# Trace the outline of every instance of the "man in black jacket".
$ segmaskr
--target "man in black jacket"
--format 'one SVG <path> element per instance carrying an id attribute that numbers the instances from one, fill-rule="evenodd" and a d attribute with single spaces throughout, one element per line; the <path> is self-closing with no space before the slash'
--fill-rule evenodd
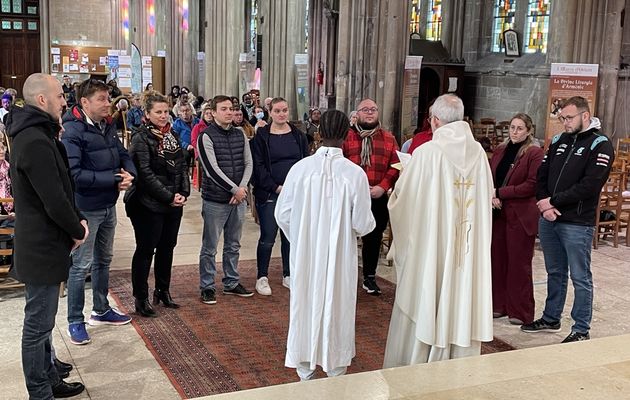
<path id="1" fill-rule="evenodd" d="M 231 125 L 233 117 L 231 97 L 220 95 L 211 100 L 211 109 L 214 120 L 198 138 L 199 159 L 204 169 L 202 181 L 202 196 L 203 200 L 202 213 L 204 224 L 199 266 L 200 276 L 201 301 L 206 304 L 216 304 L 215 287 L 216 261 L 215 259 L 219 237 L 223 232 L 224 240 L 222 263 L 224 273 L 223 282 L 223 294 L 250 297 L 253 293 L 247 290 L 240 284 L 237 268 L 244 215 L 246 206 L 247 185 L 251 177 L 253 165 L 249 144 L 245 134 Z"/>
<path id="2" fill-rule="evenodd" d="M 19 214 L 15 224 L 14 263 L 15 273 L 18 279 L 25 283 L 25 296 L 26 300 L 22 342 L 22 364 L 27 388 L 31 399 L 44 399 L 68 397 L 81 393 L 84 389 L 82 383 L 67 383 L 60 379 L 51 362 L 50 345 L 50 335 L 54 325 L 58 306 L 59 284 L 67 279 L 70 262 L 70 252 L 82 244 L 88 234 L 87 222 L 75 208 L 72 183 L 69 173 L 65 149 L 57 139 L 60 128 L 59 122 L 63 108 L 66 104 L 61 85 L 53 76 L 37 73 L 28 77 L 24 84 L 23 93 L 26 105 L 22 107 L 14 107 L 8 119 L 7 129 L 12 141 L 11 173 L 15 203 Z"/>
<path id="3" fill-rule="evenodd" d="M 548 276 L 546 305 L 541 318 L 520 327 L 524 332 L 560 331 L 560 321 L 565 302 L 569 270 L 573 282 L 575 295 L 571 314 L 574 324 L 569 335 L 564 339 L 563 343 L 589 339 L 590 324 L 592 317 L 593 287 L 591 269 L 591 247 L 594 231 L 595 217 L 601 189 L 608 177 L 614 158 L 613 148 L 608 138 L 599 132 L 599 120 L 591 117 L 588 103 L 584 98 L 577 96 L 569 99 L 563 104 L 558 118 L 564 124 L 565 132 L 554 137 L 538 171 L 537 204 L 542 216 L 539 222 L 539 235 Z"/>

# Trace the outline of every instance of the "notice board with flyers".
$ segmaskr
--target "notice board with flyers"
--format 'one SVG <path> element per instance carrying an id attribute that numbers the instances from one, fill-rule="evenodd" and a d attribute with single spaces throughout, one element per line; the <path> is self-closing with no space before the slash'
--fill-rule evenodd
<path id="1" fill-rule="evenodd" d="M 50 57 L 51 73 L 64 74 L 105 74 L 109 73 L 108 59 L 107 59 L 109 47 L 88 47 L 69 45 L 56 45 L 52 44 Z"/>

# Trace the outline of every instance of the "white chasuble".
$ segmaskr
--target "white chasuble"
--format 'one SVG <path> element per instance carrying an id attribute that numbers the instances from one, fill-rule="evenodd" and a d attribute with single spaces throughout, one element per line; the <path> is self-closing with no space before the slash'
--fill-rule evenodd
<path id="1" fill-rule="evenodd" d="M 459 121 L 444 125 L 434 132 L 433 140 L 414 151 L 411 161 L 403 170 L 388 204 L 393 234 L 393 244 L 388 257 L 393 260 L 397 274 L 397 288 L 386 348 L 384 368 L 480 354 L 480 343 L 493 340 L 490 249 L 492 224 L 491 203 L 493 188 L 492 175 L 485 151 L 474 139 L 467 122 Z"/>
<path id="2" fill-rule="evenodd" d="M 340 367 L 349 366 L 355 354 L 355 323 L 358 267 L 357 238 L 374 230 L 375 222 L 372 214 L 368 180 L 363 170 L 343 156 L 340 148 L 320 147 L 315 154 L 296 163 L 289 172 L 278 199 L 275 210 L 275 217 L 280 227 L 290 242 L 290 268 L 291 272 L 290 315 L 285 363 L 287 367 L 295 368 L 302 362 L 310 363 L 310 370 L 319 365 L 327 372 Z"/>

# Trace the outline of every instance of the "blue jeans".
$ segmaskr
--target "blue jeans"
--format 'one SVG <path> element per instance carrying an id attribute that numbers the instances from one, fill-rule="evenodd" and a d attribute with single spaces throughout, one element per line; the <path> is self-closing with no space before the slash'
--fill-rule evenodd
<path id="1" fill-rule="evenodd" d="M 268 269 L 273 248 L 277 234 L 279 228 L 275 219 L 274 213 L 278 195 L 274 194 L 270 199 L 263 203 L 256 203 L 256 207 L 260 224 L 260 237 L 257 246 L 257 278 L 268 277 Z M 290 245 L 288 240 L 282 231 L 280 231 L 281 239 L 281 250 L 283 270 L 283 277 L 290 276 L 289 259 Z"/>
<path id="2" fill-rule="evenodd" d="M 25 296 L 24 321 L 22 339 L 22 361 L 23 371 L 30 400 L 41 399 L 53 399 L 52 386 L 61 380 L 51 362 L 51 333 L 55 323 L 55 318 L 58 309 L 59 293 L 59 285 L 36 285 L 26 283 L 25 288 Z"/>
<path id="3" fill-rule="evenodd" d="M 237 269 L 244 216 L 246 206 L 245 201 L 238 205 L 219 203 L 203 200 L 202 213 L 204 224 L 199 266 L 200 276 L 200 290 L 210 289 L 215 290 L 216 258 L 218 241 L 223 231 L 224 239 L 222 262 L 224 276 L 222 280 L 224 289 L 232 289 L 239 284 L 239 276 Z"/>
<path id="4" fill-rule="evenodd" d="M 548 277 L 547 288 L 547 297 L 543 317 L 545 321 L 552 323 L 560 321 L 566 298 L 568 278 L 569 272 L 574 286 L 574 300 L 571 315 L 575 323 L 572 328 L 572 332 L 589 333 L 592 316 L 593 288 L 591 269 L 591 248 L 594 232 L 594 227 L 554 222 L 550 222 L 541 217 L 539 224 L 539 235 Z"/>
<path id="5" fill-rule="evenodd" d="M 108 291 L 109 268 L 113 257 L 114 234 L 117 221 L 115 206 L 107 209 L 82 212 L 88 221 L 89 234 L 84 244 L 74 251 L 72 255 L 72 264 L 70 268 L 68 280 L 68 324 L 84 322 L 83 310 L 85 299 L 85 280 L 87 275 L 91 270 L 91 279 L 93 295 L 93 310 L 98 313 L 104 313 L 110 309 L 107 297 Z"/>

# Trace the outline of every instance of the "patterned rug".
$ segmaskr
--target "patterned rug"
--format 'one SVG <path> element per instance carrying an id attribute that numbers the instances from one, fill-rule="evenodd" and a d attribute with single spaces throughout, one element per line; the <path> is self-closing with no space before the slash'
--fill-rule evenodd
<path id="1" fill-rule="evenodd" d="M 142 318 L 134 312 L 130 271 L 111 271 L 110 290 L 123 311 L 132 312 L 134 326 L 183 399 L 298 381 L 295 370 L 284 367 L 288 318 L 289 291 L 281 285 L 281 267 L 279 259 L 272 259 L 269 275 L 273 296 L 261 296 L 257 294 L 250 298 L 221 295 L 221 283 L 222 271 L 219 264 L 217 276 L 217 305 L 205 305 L 199 301 L 198 265 L 175 266 L 172 273 L 171 294 L 183 308 L 173 310 L 158 306 L 159 318 Z M 377 297 L 367 295 L 364 290 L 359 290 L 356 326 L 356 356 L 348 370 L 348 374 L 381 369 L 395 291 L 395 285 L 379 278 L 382 295 Z M 256 278 L 256 260 L 239 262 L 240 282 L 247 288 L 253 291 Z M 500 340 L 482 345 L 482 354 L 510 350 L 513 348 Z M 325 377 L 324 373 L 319 369 L 316 377 Z"/>

